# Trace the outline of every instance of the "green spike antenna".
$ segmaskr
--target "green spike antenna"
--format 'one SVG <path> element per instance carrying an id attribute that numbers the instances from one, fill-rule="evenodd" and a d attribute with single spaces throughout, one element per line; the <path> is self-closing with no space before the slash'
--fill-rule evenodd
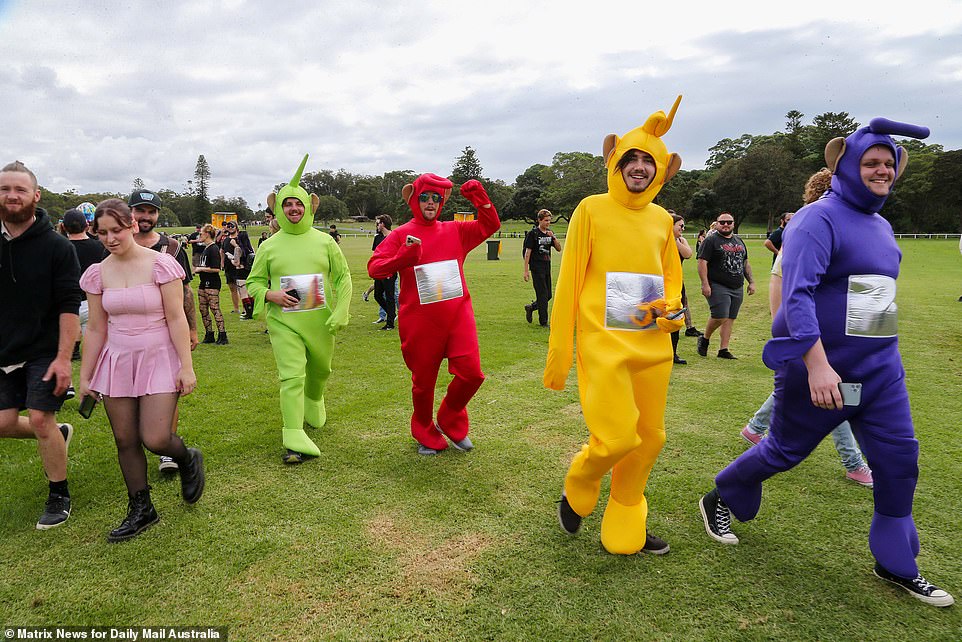
<path id="1" fill-rule="evenodd" d="M 295 174 L 289 183 L 290 187 L 298 187 L 309 156 L 310 155 L 306 153 L 300 165 Z"/>

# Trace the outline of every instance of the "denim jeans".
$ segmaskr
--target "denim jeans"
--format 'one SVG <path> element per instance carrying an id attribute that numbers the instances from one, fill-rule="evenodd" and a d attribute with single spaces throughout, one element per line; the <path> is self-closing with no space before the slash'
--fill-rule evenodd
<path id="1" fill-rule="evenodd" d="M 850 425 L 848 421 L 842 421 L 831 433 L 835 447 L 840 457 L 842 464 L 848 472 L 854 471 L 865 464 Z M 769 429 L 774 397 L 773 392 L 765 401 L 748 422 L 748 430 L 754 434 L 764 435 Z"/>

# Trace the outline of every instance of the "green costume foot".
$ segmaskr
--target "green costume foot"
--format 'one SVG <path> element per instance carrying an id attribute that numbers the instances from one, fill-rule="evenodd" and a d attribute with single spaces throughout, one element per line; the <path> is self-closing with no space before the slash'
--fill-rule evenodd
<path id="1" fill-rule="evenodd" d="M 323 399 L 316 401 L 305 397 L 304 404 L 304 416 L 307 424 L 315 428 L 322 428 L 326 423 L 326 407 Z"/>
<path id="2" fill-rule="evenodd" d="M 286 449 L 305 455 L 316 457 L 320 455 L 320 450 L 312 440 L 307 435 L 303 429 L 283 429 L 283 444 Z"/>

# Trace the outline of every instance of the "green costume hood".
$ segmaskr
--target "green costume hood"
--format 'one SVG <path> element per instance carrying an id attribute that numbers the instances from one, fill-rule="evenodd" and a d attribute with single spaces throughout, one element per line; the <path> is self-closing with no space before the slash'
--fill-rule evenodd
<path id="1" fill-rule="evenodd" d="M 298 185 L 310 154 L 306 154 L 295 174 L 289 183 L 281 188 L 277 193 L 273 208 L 276 219 L 281 229 L 287 234 L 304 234 L 313 227 L 314 216 L 311 197 L 306 190 Z M 305 211 L 304 215 L 298 223 L 292 224 L 284 213 L 282 205 L 284 200 L 292 197 L 298 199 L 304 205 Z"/>

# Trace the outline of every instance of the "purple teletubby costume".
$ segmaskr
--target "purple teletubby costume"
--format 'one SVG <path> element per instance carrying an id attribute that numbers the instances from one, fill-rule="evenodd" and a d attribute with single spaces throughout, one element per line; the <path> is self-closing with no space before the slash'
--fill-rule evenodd
<path id="1" fill-rule="evenodd" d="M 900 175 L 907 157 L 889 134 L 925 139 L 930 132 L 927 128 L 876 118 L 840 143 L 840 139 L 829 144 L 827 158 L 834 143 L 840 153 L 829 191 L 819 200 L 801 209 L 786 229 L 783 251 L 783 304 L 773 320 L 772 338 L 764 348 L 763 360 L 775 373 L 775 400 L 769 438 L 752 447 L 716 476 L 717 490 L 735 517 L 744 522 L 755 517 L 760 506 L 763 480 L 798 465 L 836 425 L 848 419 L 873 470 L 875 510 L 869 536 L 870 550 L 882 568 L 907 579 L 917 577 L 918 536 L 911 512 L 918 473 L 918 445 L 914 432 L 898 343 L 895 295 L 901 253 L 889 223 L 877 213 L 887 198 L 871 193 L 860 177 L 860 160 L 868 149 L 879 144 L 891 150 Z M 862 383 L 861 404 L 836 411 L 813 406 L 809 390 L 808 371 L 801 357 L 821 338 L 830 365 L 845 382 Z"/>

